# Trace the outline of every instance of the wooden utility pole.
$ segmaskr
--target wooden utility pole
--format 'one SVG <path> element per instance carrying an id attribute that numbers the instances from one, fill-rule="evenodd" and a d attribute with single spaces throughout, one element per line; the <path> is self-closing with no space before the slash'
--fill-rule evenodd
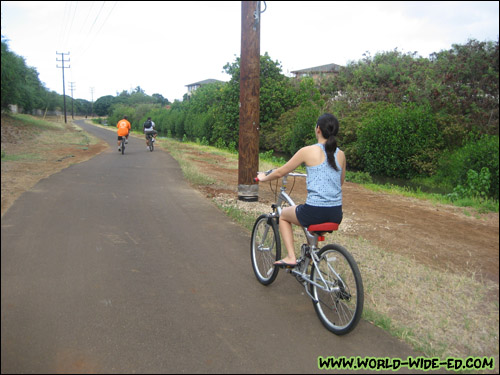
<path id="1" fill-rule="evenodd" d="M 74 119 L 74 101 L 73 92 L 75 89 L 73 85 L 74 85 L 74 82 L 68 82 L 70 83 L 70 87 L 72 100 L 72 119 Z"/>
<path id="2" fill-rule="evenodd" d="M 91 89 L 91 114 L 90 114 L 92 118 L 93 116 L 93 95 L 94 87 L 89 88 Z"/>
<path id="3" fill-rule="evenodd" d="M 71 61 L 68 59 L 69 60 L 64 60 L 64 54 L 69 55 L 69 51 L 68 53 L 60 53 L 56 52 L 56 54 L 58 54 L 62 55 L 62 60 L 55 60 L 62 62 L 62 67 L 63 85 L 63 93 L 64 111 L 64 115 L 65 123 L 67 123 L 66 108 L 66 101 L 65 88 L 64 69 L 65 67 L 63 63 Z M 58 66 L 58 68 L 62 68 L 60 67 Z M 68 67 L 65 68 L 69 68 L 69 65 Z"/>
<path id="4" fill-rule="evenodd" d="M 246 201 L 258 201 L 258 185 L 254 180 L 257 174 L 259 161 L 259 122 L 260 66 L 260 1 L 242 1 L 241 46 L 240 73 L 240 93 L 239 136 L 238 194 L 238 199 Z"/>

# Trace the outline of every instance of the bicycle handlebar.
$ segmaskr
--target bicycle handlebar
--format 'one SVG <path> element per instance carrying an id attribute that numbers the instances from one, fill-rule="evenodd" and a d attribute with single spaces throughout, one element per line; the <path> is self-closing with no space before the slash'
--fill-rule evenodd
<path id="1" fill-rule="evenodd" d="M 297 177 L 307 177 L 307 174 L 291 172 L 286 175 L 282 177 L 284 177 L 288 176 Z M 275 170 L 273 169 L 263 172 L 257 172 L 260 173 L 265 173 L 266 175 L 266 176 L 273 172 Z M 255 177 L 254 180 L 255 182 L 259 182 L 259 181 L 258 177 Z"/>

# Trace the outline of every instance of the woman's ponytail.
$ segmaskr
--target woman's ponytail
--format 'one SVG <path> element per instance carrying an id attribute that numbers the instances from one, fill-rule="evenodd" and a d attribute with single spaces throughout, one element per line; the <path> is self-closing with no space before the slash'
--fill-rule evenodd
<path id="1" fill-rule="evenodd" d="M 337 143 L 336 136 L 338 133 L 339 128 L 339 124 L 337 118 L 329 113 L 325 113 L 318 118 L 317 124 L 321 131 L 324 138 L 326 139 L 325 148 L 329 165 L 337 171 L 340 171 L 335 161 L 335 152 L 337 148 Z"/>

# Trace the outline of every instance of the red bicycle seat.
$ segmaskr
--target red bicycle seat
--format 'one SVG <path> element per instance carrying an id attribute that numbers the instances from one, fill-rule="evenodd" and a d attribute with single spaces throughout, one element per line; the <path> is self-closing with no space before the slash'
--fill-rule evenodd
<path id="1" fill-rule="evenodd" d="M 330 233 L 337 230 L 338 230 L 339 223 L 320 223 L 322 224 L 317 224 L 308 226 L 307 230 L 310 232 L 326 232 Z"/>

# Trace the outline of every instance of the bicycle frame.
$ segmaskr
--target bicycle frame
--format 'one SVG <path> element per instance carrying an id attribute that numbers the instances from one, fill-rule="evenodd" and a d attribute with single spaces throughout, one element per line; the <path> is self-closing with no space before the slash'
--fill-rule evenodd
<path id="1" fill-rule="evenodd" d="M 291 207 L 295 205 L 295 203 L 292 199 L 286 192 L 287 176 L 298 177 L 306 177 L 306 174 L 295 173 L 291 173 L 282 177 L 282 185 L 280 189 L 280 193 L 277 200 L 276 204 L 276 208 L 277 214 L 275 217 L 281 217 L 282 206 L 284 202 L 288 203 Z M 317 237 L 309 232 L 308 232 L 306 228 L 302 227 L 305 235 L 310 246 L 317 246 Z"/>
<path id="2" fill-rule="evenodd" d="M 329 286 L 330 283 L 325 280 L 319 271 L 318 274 L 322 281 L 323 285 L 314 282 L 306 272 L 309 266 L 310 261 L 306 254 L 306 250 L 302 245 L 300 261 L 296 262 L 299 263 L 305 262 L 299 267 L 299 271 L 293 269 L 289 271 L 296 276 L 299 282 L 302 282 L 305 288 L 306 292 L 313 301 L 318 302 L 309 292 L 306 283 L 313 284 L 319 288 L 328 292 L 336 292 L 341 290 L 338 286 Z M 282 206 L 285 202 L 292 206 L 296 204 L 286 192 L 287 176 L 298 177 L 306 177 L 306 174 L 296 173 L 290 173 L 282 177 L 282 184 L 276 204 L 273 206 L 274 212 L 269 216 L 278 218 L 281 216 Z M 306 228 L 301 226 L 303 230 L 309 246 L 310 258 L 312 260 L 314 267 L 319 268 L 317 263 L 319 260 L 316 253 L 319 235 L 310 233 Z M 335 270 L 328 264 L 329 269 L 337 276 L 339 280 L 343 281 Z"/>
<path id="3" fill-rule="evenodd" d="M 148 134 L 146 135 L 148 143 L 149 143 L 148 148 L 149 146 L 150 151 L 153 151 L 154 147 L 153 143 L 154 141 L 154 137 L 152 133 L 148 132 Z"/>

